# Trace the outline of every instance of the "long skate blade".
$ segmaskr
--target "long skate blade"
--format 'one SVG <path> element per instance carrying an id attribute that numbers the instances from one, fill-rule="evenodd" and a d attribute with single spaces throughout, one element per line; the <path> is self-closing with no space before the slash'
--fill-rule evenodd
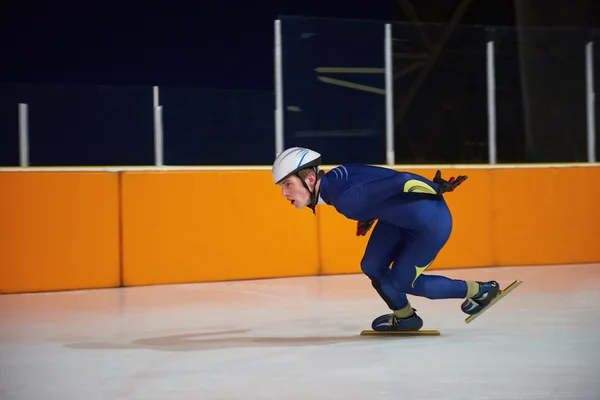
<path id="1" fill-rule="evenodd" d="M 490 302 L 490 304 L 477 313 L 469 316 L 464 320 L 467 324 L 471 322 L 482 314 L 490 308 L 509 293 L 515 289 L 524 282 L 520 280 L 516 280 L 508 286 L 503 290 L 501 290 L 500 294 Z"/>
<path id="2" fill-rule="evenodd" d="M 430 330 L 408 331 L 382 331 L 366 330 L 361 331 L 361 336 L 366 336 L 370 335 L 372 336 L 376 335 L 385 336 L 439 336 L 440 332 L 437 330 Z"/>

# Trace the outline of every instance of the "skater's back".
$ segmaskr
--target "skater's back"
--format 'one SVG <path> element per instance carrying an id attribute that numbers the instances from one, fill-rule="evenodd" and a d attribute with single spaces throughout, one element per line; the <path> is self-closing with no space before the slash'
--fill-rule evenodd
<path id="1" fill-rule="evenodd" d="M 443 197 L 437 195 L 439 185 L 423 177 L 409 172 L 401 172 L 383 167 L 355 164 L 349 164 L 337 167 L 329 171 L 321 178 L 320 191 L 320 197 L 326 204 L 334 206 L 337 211 L 350 219 L 361 221 L 376 219 L 387 222 L 395 226 L 415 232 L 426 231 L 439 228 L 441 222 L 451 223 L 450 214 Z"/>

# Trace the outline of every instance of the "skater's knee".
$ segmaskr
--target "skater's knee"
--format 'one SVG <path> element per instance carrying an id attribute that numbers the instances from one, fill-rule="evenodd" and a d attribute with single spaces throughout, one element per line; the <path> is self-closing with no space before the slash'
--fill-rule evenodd
<path id="1" fill-rule="evenodd" d="M 366 257 L 361 260 L 360 268 L 362 272 L 366 275 L 372 279 L 375 278 L 381 278 L 388 268 L 384 265 Z"/>
<path id="2" fill-rule="evenodd" d="M 377 268 L 373 268 L 370 264 L 361 265 L 361 269 L 365 276 L 370 279 L 372 285 L 378 292 L 381 291 L 382 285 L 382 281 L 389 282 L 389 274 L 386 276 L 381 273 Z"/>

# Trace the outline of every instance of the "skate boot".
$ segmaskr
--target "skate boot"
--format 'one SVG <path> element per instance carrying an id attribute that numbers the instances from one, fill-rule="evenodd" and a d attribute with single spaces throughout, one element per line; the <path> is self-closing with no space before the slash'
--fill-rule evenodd
<path id="1" fill-rule="evenodd" d="M 488 282 L 478 282 L 480 289 L 478 293 L 475 296 L 468 298 L 462 303 L 461 308 L 463 312 L 469 315 L 476 314 L 489 304 L 492 300 L 500 294 L 500 289 L 499 284 L 495 281 L 490 281 Z"/>
<path id="2" fill-rule="evenodd" d="M 419 331 L 423 325 L 422 319 L 416 314 L 416 310 L 413 310 L 413 314 L 405 318 L 398 318 L 394 313 L 386 314 L 376 318 L 372 323 L 372 329 L 375 331 Z"/>

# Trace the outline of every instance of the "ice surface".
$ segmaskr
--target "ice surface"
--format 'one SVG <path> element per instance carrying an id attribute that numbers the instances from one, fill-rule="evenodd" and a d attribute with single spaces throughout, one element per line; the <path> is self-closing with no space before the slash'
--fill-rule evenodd
<path id="1" fill-rule="evenodd" d="M 198 284 L 0 296 L 0 400 L 33 399 L 90 400 L 101 399 L 229 399 L 326 400 L 383 399 L 504 399 L 600 399 L 600 264 L 429 271 L 455 278 L 499 281 L 502 287 L 519 278 L 525 283 L 469 325 L 460 310 L 461 300 L 436 300 L 408 297 L 425 322 L 423 329 L 440 329 L 440 337 L 360 337 L 360 331 L 369 328 L 372 319 L 388 311 L 364 275 L 354 275 Z"/>

